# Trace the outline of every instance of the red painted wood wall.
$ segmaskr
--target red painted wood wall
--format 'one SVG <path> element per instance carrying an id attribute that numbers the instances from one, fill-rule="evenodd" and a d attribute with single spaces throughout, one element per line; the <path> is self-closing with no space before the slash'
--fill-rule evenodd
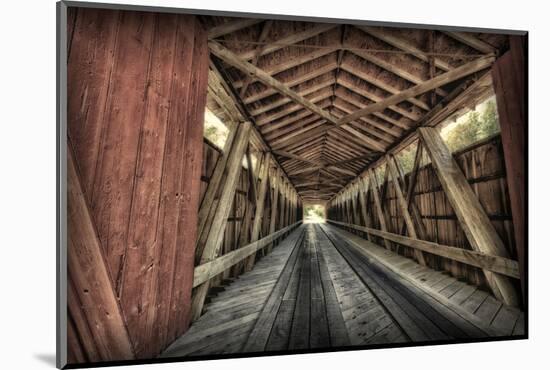
<path id="1" fill-rule="evenodd" d="M 118 300 L 136 358 L 149 358 L 156 355 L 186 330 L 189 324 L 194 252 L 202 159 L 204 110 L 206 98 L 208 66 L 207 36 L 195 17 L 183 15 L 76 8 L 68 8 L 68 136 L 70 149 L 73 153 L 83 191 L 111 279 L 112 289 Z M 69 361 L 86 360 L 88 350 L 79 339 L 79 330 L 71 330 L 68 339 L 80 345 L 82 354 L 69 353 Z M 94 307 L 83 307 L 80 314 L 84 314 Z"/>

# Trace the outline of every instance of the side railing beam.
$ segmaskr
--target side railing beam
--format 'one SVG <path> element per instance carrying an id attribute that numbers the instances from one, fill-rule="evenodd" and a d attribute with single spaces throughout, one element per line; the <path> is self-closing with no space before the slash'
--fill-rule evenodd
<path id="1" fill-rule="evenodd" d="M 327 222 L 337 225 L 371 234 L 411 248 L 463 263 L 515 279 L 519 279 L 519 267 L 517 261 L 507 258 L 493 255 L 440 244 L 433 242 L 425 241 L 404 236 L 371 228 L 336 221 L 328 219 Z"/>

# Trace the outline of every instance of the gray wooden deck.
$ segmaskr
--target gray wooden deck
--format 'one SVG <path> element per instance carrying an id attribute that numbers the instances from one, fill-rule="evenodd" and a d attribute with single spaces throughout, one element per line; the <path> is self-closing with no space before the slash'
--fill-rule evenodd
<path id="1" fill-rule="evenodd" d="M 217 295 L 206 307 L 206 312 L 191 328 L 164 351 L 162 357 L 264 352 L 363 345 L 495 337 L 524 334 L 524 319 L 522 311 L 504 305 L 488 293 L 459 281 L 449 275 L 421 266 L 410 259 L 398 255 L 353 234 L 327 224 L 306 224 L 296 229 L 269 255 L 261 259 L 251 271 L 242 275 Z"/>

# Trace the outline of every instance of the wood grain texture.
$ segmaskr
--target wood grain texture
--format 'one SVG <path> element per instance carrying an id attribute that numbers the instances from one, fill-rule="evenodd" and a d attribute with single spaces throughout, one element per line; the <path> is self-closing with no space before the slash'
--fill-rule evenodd
<path id="1" fill-rule="evenodd" d="M 198 245 L 196 249 L 201 251 L 200 258 L 200 263 L 202 264 L 213 260 L 218 253 L 222 243 L 229 213 L 232 207 L 232 202 L 234 198 L 236 187 L 245 153 L 250 136 L 251 122 L 245 122 L 239 126 L 234 143 L 231 149 L 224 173 L 224 182 L 221 188 L 217 207 L 215 211 L 207 238 L 203 246 Z M 192 314 L 193 320 L 198 319 L 201 315 L 209 284 L 207 282 L 195 288 L 193 293 Z"/>
<path id="2" fill-rule="evenodd" d="M 208 78 L 208 54 L 206 34 L 194 16 L 78 8 L 72 13 L 74 29 L 68 62 L 68 135 L 74 147 L 75 161 L 81 172 L 82 184 L 90 210 L 122 310 L 136 357 L 149 358 L 157 354 L 172 340 L 186 329 L 189 323 L 193 261 L 202 159 L 203 119 Z"/>
<path id="3" fill-rule="evenodd" d="M 509 253 L 467 181 L 440 135 L 434 128 L 422 127 L 418 130 L 425 148 L 431 159 L 446 196 L 451 204 L 468 239 L 475 250 L 484 253 L 509 258 Z M 486 277 L 495 295 L 509 305 L 517 306 L 519 302 L 517 293 L 514 287 L 507 278 L 489 272 L 485 272 Z"/>
<path id="4" fill-rule="evenodd" d="M 509 195 L 506 180 L 506 172 L 501 141 L 499 136 L 495 135 L 456 152 L 452 155 L 474 191 L 482 206 L 488 213 L 489 218 L 510 254 L 510 258 L 518 261 L 515 243 Z M 404 176 L 411 215 L 416 218 L 414 206 L 417 207 L 424 230 L 424 236 L 420 238 L 420 228 L 417 229 L 419 239 L 453 247 L 469 250 L 473 249 L 461 227 L 452 206 L 442 193 L 442 187 L 431 163 L 427 163 L 425 154 L 422 162 L 416 156 L 417 169 Z M 427 265 L 432 268 L 446 271 L 454 277 L 485 289 L 491 290 L 481 269 L 467 264 L 431 254 L 426 254 Z M 392 233 L 404 235 L 406 226 L 399 210 L 398 200 L 393 187 L 390 186 L 382 202 L 386 213 L 391 222 Z M 347 223 L 341 216 L 339 203 L 344 196 L 340 196 L 330 202 L 327 209 L 329 218 Z M 366 207 L 371 213 L 375 213 L 374 198 L 369 190 L 365 197 Z M 410 258 L 414 257 L 414 249 L 401 246 L 396 252 Z M 376 217 L 367 216 L 370 223 L 367 227 L 380 230 Z M 373 236 L 370 240 L 382 245 L 384 239 Z M 357 180 L 368 181 L 368 173 Z M 399 154 L 395 157 L 399 162 Z M 415 226 L 419 226 L 415 219 Z"/>
<path id="5" fill-rule="evenodd" d="M 68 302 L 69 326 L 68 339 L 69 359 L 76 361 L 106 361 L 120 359 L 131 359 L 135 358 L 130 338 L 119 303 L 116 297 L 106 259 L 99 240 L 87 203 L 71 148 L 67 150 L 68 159 L 67 168 L 68 195 L 67 199 L 68 255 Z"/>
<path id="6" fill-rule="evenodd" d="M 523 297 L 525 301 L 526 295 L 525 274 L 524 269 L 527 244 L 525 244 L 526 234 L 526 214 L 525 207 L 527 203 L 525 188 L 526 178 L 526 162 L 527 158 L 526 147 L 527 140 L 526 135 L 528 124 L 525 105 L 526 101 L 526 37 L 520 36 L 510 36 L 511 49 L 496 61 L 492 68 L 493 85 L 497 101 L 497 106 L 502 140 L 503 144 L 507 183 L 509 191 L 516 247 L 520 269 Z"/>
<path id="7" fill-rule="evenodd" d="M 519 269 L 517 261 L 497 256 L 485 254 L 460 248 L 452 247 L 387 232 L 357 225 L 328 220 L 328 222 L 334 224 L 361 231 L 390 240 L 396 243 L 402 244 L 412 248 L 430 253 L 484 269 L 515 278 L 519 278 Z"/>

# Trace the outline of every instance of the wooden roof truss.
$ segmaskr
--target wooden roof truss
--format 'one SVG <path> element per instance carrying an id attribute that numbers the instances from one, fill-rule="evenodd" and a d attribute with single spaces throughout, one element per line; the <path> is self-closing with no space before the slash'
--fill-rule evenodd
<path id="1" fill-rule="evenodd" d="M 330 199 L 360 173 L 414 136 L 419 126 L 441 122 L 490 90 L 486 72 L 500 52 L 507 48 L 506 36 L 414 29 L 404 29 L 271 20 L 203 17 L 203 24 L 208 28 L 213 77 L 209 84 L 209 107 L 227 121 L 252 121 L 261 150 L 271 152 L 304 201 L 324 201 Z"/>

